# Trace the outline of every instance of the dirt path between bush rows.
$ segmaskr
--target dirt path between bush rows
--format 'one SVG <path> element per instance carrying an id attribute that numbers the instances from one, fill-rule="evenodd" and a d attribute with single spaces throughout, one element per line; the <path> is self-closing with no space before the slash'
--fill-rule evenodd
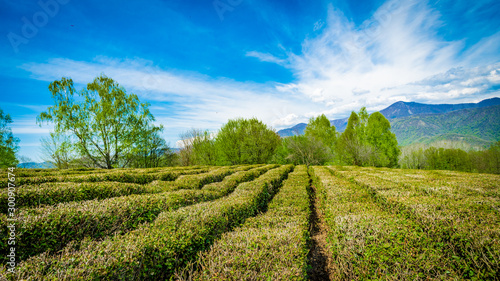
<path id="1" fill-rule="evenodd" d="M 331 256 L 327 248 L 327 244 L 326 240 L 327 236 L 327 231 L 322 212 L 321 212 L 318 199 L 316 193 L 315 186 L 311 183 L 310 204 L 311 213 L 310 218 L 310 233 L 311 237 L 310 244 L 310 250 L 308 256 L 308 265 L 309 263 L 308 276 L 309 280 L 333 280 L 331 274 L 330 266 L 331 262 Z"/>

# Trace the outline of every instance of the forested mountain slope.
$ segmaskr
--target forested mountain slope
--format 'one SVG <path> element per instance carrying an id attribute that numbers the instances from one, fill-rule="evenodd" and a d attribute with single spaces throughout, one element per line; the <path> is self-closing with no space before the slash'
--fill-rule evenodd
<path id="1" fill-rule="evenodd" d="M 500 139 L 500 113 L 499 109 L 500 105 L 500 98 L 492 98 L 476 103 L 450 104 L 425 104 L 413 102 L 397 102 L 386 108 L 380 111 L 391 123 L 392 130 L 396 135 L 400 145 L 407 145 L 415 143 L 430 143 L 441 140 L 463 140 L 475 146 L 488 146 L 492 143 Z M 300 123 L 292 127 L 278 131 L 278 134 L 283 137 L 303 134 L 307 124 Z M 343 132 L 347 124 L 347 117 L 342 119 L 330 120 L 331 124 L 335 126 L 338 132 Z"/>

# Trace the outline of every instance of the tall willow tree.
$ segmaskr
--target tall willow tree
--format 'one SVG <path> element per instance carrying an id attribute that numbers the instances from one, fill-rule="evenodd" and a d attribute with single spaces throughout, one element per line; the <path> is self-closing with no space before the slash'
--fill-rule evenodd
<path id="1" fill-rule="evenodd" d="M 82 157 L 90 159 L 95 166 L 108 169 L 126 166 L 132 157 L 129 157 L 142 145 L 139 141 L 149 134 L 153 135 L 164 128 L 152 125 L 154 118 L 148 108 L 149 104 L 140 102 L 137 96 L 133 94 L 127 94 L 125 89 L 121 87 L 110 78 L 101 75 L 88 84 L 86 88 L 76 92 L 72 79 L 66 77 L 53 82 L 48 86 L 55 104 L 38 116 L 37 121 L 40 125 L 45 121 L 55 123 L 55 133 L 71 133 L 76 140 L 74 144 L 76 149 Z"/>

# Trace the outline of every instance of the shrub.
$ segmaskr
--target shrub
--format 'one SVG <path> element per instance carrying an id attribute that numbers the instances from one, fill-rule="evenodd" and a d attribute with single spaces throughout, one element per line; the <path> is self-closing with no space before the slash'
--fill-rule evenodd
<path id="1" fill-rule="evenodd" d="M 175 268 L 195 258 L 197 253 L 208 246 L 220 235 L 243 222 L 247 217 L 255 215 L 257 211 L 265 207 L 269 199 L 292 168 L 292 166 L 284 166 L 268 172 L 254 181 L 241 184 L 229 196 L 210 202 L 202 203 L 179 209 L 173 212 L 164 212 L 151 224 L 144 225 L 139 228 L 124 235 L 116 235 L 105 239 L 101 242 L 97 241 L 85 240 L 76 247 L 66 247 L 59 256 L 50 257 L 46 254 L 35 256 L 28 260 L 19 264 L 16 273 L 7 277 L 20 279 L 29 277 L 35 279 L 55 279 L 63 277 L 67 279 L 105 279 L 110 280 L 125 279 L 158 280 L 168 279 Z M 5 272 L 4 266 L 0 272 Z"/>
<path id="2" fill-rule="evenodd" d="M 278 193 L 271 202 L 266 213 L 249 219 L 240 227 L 231 232 L 226 233 L 206 252 L 201 255 L 196 262 L 187 266 L 184 273 L 179 272 L 177 278 L 200 280 L 227 279 L 236 280 L 306 280 L 307 259 L 308 247 L 307 243 L 309 234 L 308 230 L 309 224 L 308 220 L 310 212 L 308 194 L 309 179 L 306 166 L 298 166 L 289 176 Z M 189 276 L 189 269 L 195 267 L 199 269 L 193 276 Z"/>

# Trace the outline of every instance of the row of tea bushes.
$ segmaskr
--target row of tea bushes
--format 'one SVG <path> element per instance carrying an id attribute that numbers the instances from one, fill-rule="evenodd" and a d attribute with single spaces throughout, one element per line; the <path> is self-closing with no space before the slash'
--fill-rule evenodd
<path id="1" fill-rule="evenodd" d="M 309 186 L 309 178 L 306 166 L 297 166 L 294 171 L 290 174 L 278 193 L 269 204 L 267 212 L 249 219 L 240 227 L 231 232 L 226 233 L 212 246 L 210 250 L 204 253 L 194 262 L 188 265 L 184 272 L 178 272 L 176 278 L 187 280 L 212 280 L 216 279 L 227 280 L 307 280 L 307 263 L 309 228 L 309 218 L 310 214 L 308 190 Z M 198 268 L 197 272 L 189 272 L 194 268 Z"/>
<path id="2" fill-rule="evenodd" d="M 399 214 L 397 210 L 379 205 L 369 191 L 340 177 L 335 177 L 326 167 L 314 167 L 314 182 L 328 229 L 328 242 L 333 259 L 331 264 L 332 274 L 339 280 L 397 280 L 444 279 L 459 279 L 463 277 L 461 272 L 455 268 L 453 255 L 438 242 L 428 235 L 424 227 L 412 219 Z"/>
<path id="3" fill-rule="evenodd" d="M 35 256 L 19 264 L 16 269 L 17 273 L 7 275 L 5 265 L 0 269 L 0 273 L 13 280 L 30 278 L 30 280 L 81 280 L 95 279 L 110 280 L 162 280 L 169 279 L 176 268 L 195 258 L 198 252 L 206 248 L 223 233 L 242 223 L 247 218 L 253 216 L 267 205 L 268 201 L 277 190 L 282 182 L 293 168 L 290 164 L 270 171 L 253 181 L 240 184 L 230 195 L 216 200 L 185 207 L 172 212 L 163 212 L 153 223 L 144 225 L 123 235 L 117 235 L 107 238 L 102 241 L 84 240 L 77 246 L 69 245 L 59 255 L 51 256 L 46 253 Z"/>
<path id="4" fill-rule="evenodd" d="M 203 168 L 201 169 L 197 168 L 193 169 L 176 169 L 168 170 L 152 173 L 138 173 L 133 170 L 111 170 L 110 172 L 102 173 L 93 173 L 82 175 L 56 175 L 46 176 L 40 175 L 29 177 L 20 177 L 16 175 L 16 186 L 21 187 L 43 184 L 41 183 L 60 182 L 95 182 L 110 181 L 130 183 L 145 184 L 149 183 L 155 180 L 159 180 L 170 181 L 174 180 L 181 175 L 201 173 L 209 171 L 210 168 Z M 0 179 L 0 188 L 7 188 L 7 179 Z M 215 169 L 215 167 L 210 169 Z"/>
<path id="5" fill-rule="evenodd" d="M 119 168 L 111 169 L 89 168 L 81 168 L 59 169 L 34 169 L 16 168 L 15 171 L 16 176 L 21 177 L 29 177 L 52 176 L 57 176 L 80 175 L 94 174 L 107 173 L 124 172 L 143 173 L 155 173 L 169 171 L 178 171 L 188 169 L 205 169 L 210 167 L 208 166 L 197 165 L 195 166 L 182 166 L 168 167 L 146 168 Z M 6 171 L 6 169 L 2 169 L 2 171 Z"/>
<path id="6" fill-rule="evenodd" d="M 89 169 L 85 168 L 69 169 L 34 169 L 16 168 L 15 171 L 16 176 L 21 177 L 29 177 L 50 176 L 73 175 L 81 175 L 90 174 L 105 173 L 117 170 L 115 169 Z"/>
<path id="7" fill-rule="evenodd" d="M 80 201 L 96 199 L 104 199 L 135 194 L 158 193 L 187 188 L 198 189 L 206 183 L 223 180 L 221 179 L 235 170 L 226 167 L 222 167 L 206 173 L 181 175 L 174 181 L 155 181 L 147 185 L 128 183 L 102 181 L 96 182 L 83 182 L 79 183 L 69 182 L 44 183 L 39 185 L 31 186 L 26 186 L 17 190 L 16 195 L 16 204 L 18 208 L 34 207 L 46 205 L 51 205 L 65 202 Z M 8 208 L 8 194 L 6 190 L 0 194 L 0 213 L 6 213 Z"/>
<path id="8" fill-rule="evenodd" d="M 65 203 L 50 207 L 31 209 L 24 209 L 19 213 L 16 232 L 17 244 L 20 250 L 17 257 L 21 259 L 49 250 L 53 252 L 60 250 L 70 241 L 78 241 L 85 237 L 100 238 L 116 232 L 124 232 L 134 229 L 142 223 L 153 221 L 161 212 L 172 210 L 185 206 L 221 197 L 218 193 L 208 192 L 197 190 L 181 190 L 173 192 L 166 192 L 155 194 L 132 195 L 99 200 Z M 3 259 L 8 248 L 7 241 L 7 233 L 1 233 L 1 252 Z M 222 175 L 227 174 L 230 168 L 220 168 L 216 171 Z M 244 174 L 249 172 L 242 171 L 233 178 L 245 178 Z M 214 177 L 211 180 L 222 180 L 223 176 Z M 4 220 L 0 222 L 4 227 L 8 222 Z M 266 170 L 261 168 L 260 172 Z"/>
<path id="9" fill-rule="evenodd" d="M 218 168 L 210 172 L 202 174 L 191 176 L 181 176 L 175 180 L 174 184 L 176 189 L 198 189 L 208 183 L 215 182 L 219 182 L 226 175 L 234 172 L 241 171 L 245 171 L 261 166 L 259 165 L 243 165 L 245 166 L 227 167 L 228 166 Z M 225 175 L 220 171 L 226 171 Z"/>
<path id="10" fill-rule="evenodd" d="M 361 173 L 390 180 L 404 186 L 416 186 L 432 195 L 449 197 L 459 200 L 465 197 L 480 197 L 482 198 L 489 197 L 494 200 L 497 204 L 500 202 L 499 175 L 470 173 L 451 171 L 434 171 L 412 170 L 389 169 L 361 168 L 355 171 Z"/>
<path id="11" fill-rule="evenodd" d="M 449 257 L 453 257 L 448 263 L 460 278 L 487 279 L 500 275 L 500 212 L 495 206 L 499 206 L 497 198 L 491 198 L 458 186 L 453 186 L 434 184 L 431 179 L 408 183 L 393 181 L 390 174 L 386 174 L 384 178 L 363 173 L 356 169 L 350 172 L 337 168 L 331 168 L 338 176 L 342 176 L 362 187 L 370 193 L 380 206 L 413 220 L 423 228 L 427 236 L 431 238 L 440 248 L 442 252 L 446 252 Z M 467 173 L 454 173 L 448 177 L 454 181 L 461 181 L 463 185 L 476 186 L 481 185 L 477 181 L 470 179 Z M 500 175 L 495 188 L 491 187 L 478 187 L 478 189 L 498 189 L 500 185 Z M 427 177 L 432 178 L 434 173 L 430 172 Z"/>
<path id="12" fill-rule="evenodd" d="M 260 167 L 263 167 L 263 165 L 259 164 L 257 165 L 227 166 L 221 167 L 213 167 L 211 172 L 193 175 L 184 175 L 179 177 L 174 181 L 166 181 L 160 180 L 154 181 L 147 185 L 147 189 L 149 193 L 155 193 L 169 191 L 173 191 L 181 189 L 198 189 L 209 183 L 220 182 L 220 178 L 222 175 L 222 173 L 230 173 L 242 171 L 246 171 Z M 275 167 L 280 166 L 275 164 L 273 165 L 267 165 L 265 169 L 269 169 L 269 167 Z"/>
<path id="13" fill-rule="evenodd" d="M 129 195 L 134 194 L 142 194 L 148 192 L 147 185 L 143 185 L 130 183 L 106 182 L 88 182 L 84 183 L 62 182 L 56 182 L 54 183 L 47 183 L 18 189 L 15 196 L 16 200 L 16 205 L 21 208 L 34 207 L 46 205 L 52 205 L 65 202 L 90 200 L 95 199 L 102 199 Z M 5 191 L 0 194 L 0 213 L 7 213 L 8 194 Z"/>

